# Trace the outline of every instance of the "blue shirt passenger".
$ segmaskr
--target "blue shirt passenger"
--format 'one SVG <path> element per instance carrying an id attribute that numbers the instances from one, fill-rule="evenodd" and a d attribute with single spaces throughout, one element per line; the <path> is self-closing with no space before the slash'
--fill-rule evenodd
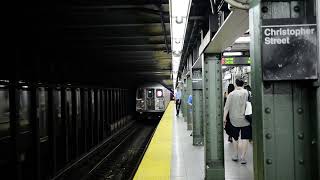
<path id="1" fill-rule="evenodd" d="M 187 101 L 190 106 L 192 106 L 192 95 L 189 95 L 188 100 Z"/>
<path id="2" fill-rule="evenodd" d="M 189 95 L 187 102 L 190 107 L 189 112 L 192 112 L 192 95 Z"/>

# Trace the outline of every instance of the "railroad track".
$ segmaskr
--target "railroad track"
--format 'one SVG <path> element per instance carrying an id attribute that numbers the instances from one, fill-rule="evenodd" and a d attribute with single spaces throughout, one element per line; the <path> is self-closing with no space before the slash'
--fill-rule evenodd
<path id="1" fill-rule="evenodd" d="M 149 143 L 156 127 L 156 123 L 150 123 L 136 122 L 133 124 L 124 131 L 104 145 L 98 149 L 93 153 L 80 161 L 70 169 L 64 173 L 59 175 L 56 179 L 62 180 L 66 179 L 71 180 L 110 180 L 125 180 L 132 179 L 146 150 Z"/>

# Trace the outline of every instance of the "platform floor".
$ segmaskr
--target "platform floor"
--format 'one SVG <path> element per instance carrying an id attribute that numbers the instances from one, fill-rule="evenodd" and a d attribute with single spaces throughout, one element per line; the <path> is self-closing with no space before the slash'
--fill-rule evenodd
<path id="1" fill-rule="evenodd" d="M 134 180 L 203 180 L 205 175 L 204 162 L 204 146 L 192 146 L 192 140 L 191 131 L 187 131 L 187 124 L 182 116 L 176 117 L 175 114 L 175 110 L 173 102 L 170 102 L 170 104 L 163 116 L 151 141 L 151 142 L 135 175 Z M 253 180 L 252 143 L 249 147 L 247 158 L 248 163 L 244 166 L 237 162 L 233 162 L 231 158 L 233 150 L 232 144 L 227 141 L 227 137 L 225 134 L 225 149 L 225 180 Z"/>
<path id="2" fill-rule="evenodd" d="M 171 180 L 199 180 L 204 179 L 204 146 L 192 146 L 192 136 L 190 136 L 192 131 L 187 131 L 187 124 L 184 119 L 181 115 L 178 117 L 174 116 L 173 127 L 173 144 L 172 148 L 171 171 Z"/>
<path id="3" fill-rule="evenodd" d="M 178 117 L 174 116 L 173 127 L 173 140 L 171 166 L 171 180 L 200 180 L 204 179 L 204 146 L 192 146 L 192 140 L 191 131 L 187 131 L 187 125 L 185 121 L 184 123 L 184 119 L 181 115 Z M 252 148 L 252 144 L 249 145 L 247 160 L 248 161 L 247 165 L 242 165 L 239 163 L 231 161 L 231 157 L 233 150 L 232 144 L 227 141 L 227 137 L 225 134 L 225 180 L 253 180 L 253 171 Z"/>

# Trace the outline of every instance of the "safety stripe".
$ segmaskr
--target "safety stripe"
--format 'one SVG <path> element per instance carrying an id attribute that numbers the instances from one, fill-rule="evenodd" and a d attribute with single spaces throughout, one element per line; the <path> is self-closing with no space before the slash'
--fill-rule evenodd
<path id="1" fill-rule="evenodd" d="M 173 101 L 171 101 L 159 123 L 153 137 L 145 154 L 135 175 L 134 180 L 169 180 L 170 178 L 171 163 L 172 145 L 172 122 L 173 118 L 174 105 Z"/>

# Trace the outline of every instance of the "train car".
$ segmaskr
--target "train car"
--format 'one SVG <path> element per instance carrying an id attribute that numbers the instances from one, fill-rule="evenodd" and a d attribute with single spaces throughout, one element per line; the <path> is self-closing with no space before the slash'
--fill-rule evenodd
<path id="1" fill-rule="evenodd" d="M 166 109 L 169 103 L 171 94 L 171 91 L 159 84 L 148 84 L 150 85 L 146 85 L 138 87 L 136 93 L 136 110 L 138 117 L 138 119 L 157 119 L 161 118 L 162 115 Z"/>

